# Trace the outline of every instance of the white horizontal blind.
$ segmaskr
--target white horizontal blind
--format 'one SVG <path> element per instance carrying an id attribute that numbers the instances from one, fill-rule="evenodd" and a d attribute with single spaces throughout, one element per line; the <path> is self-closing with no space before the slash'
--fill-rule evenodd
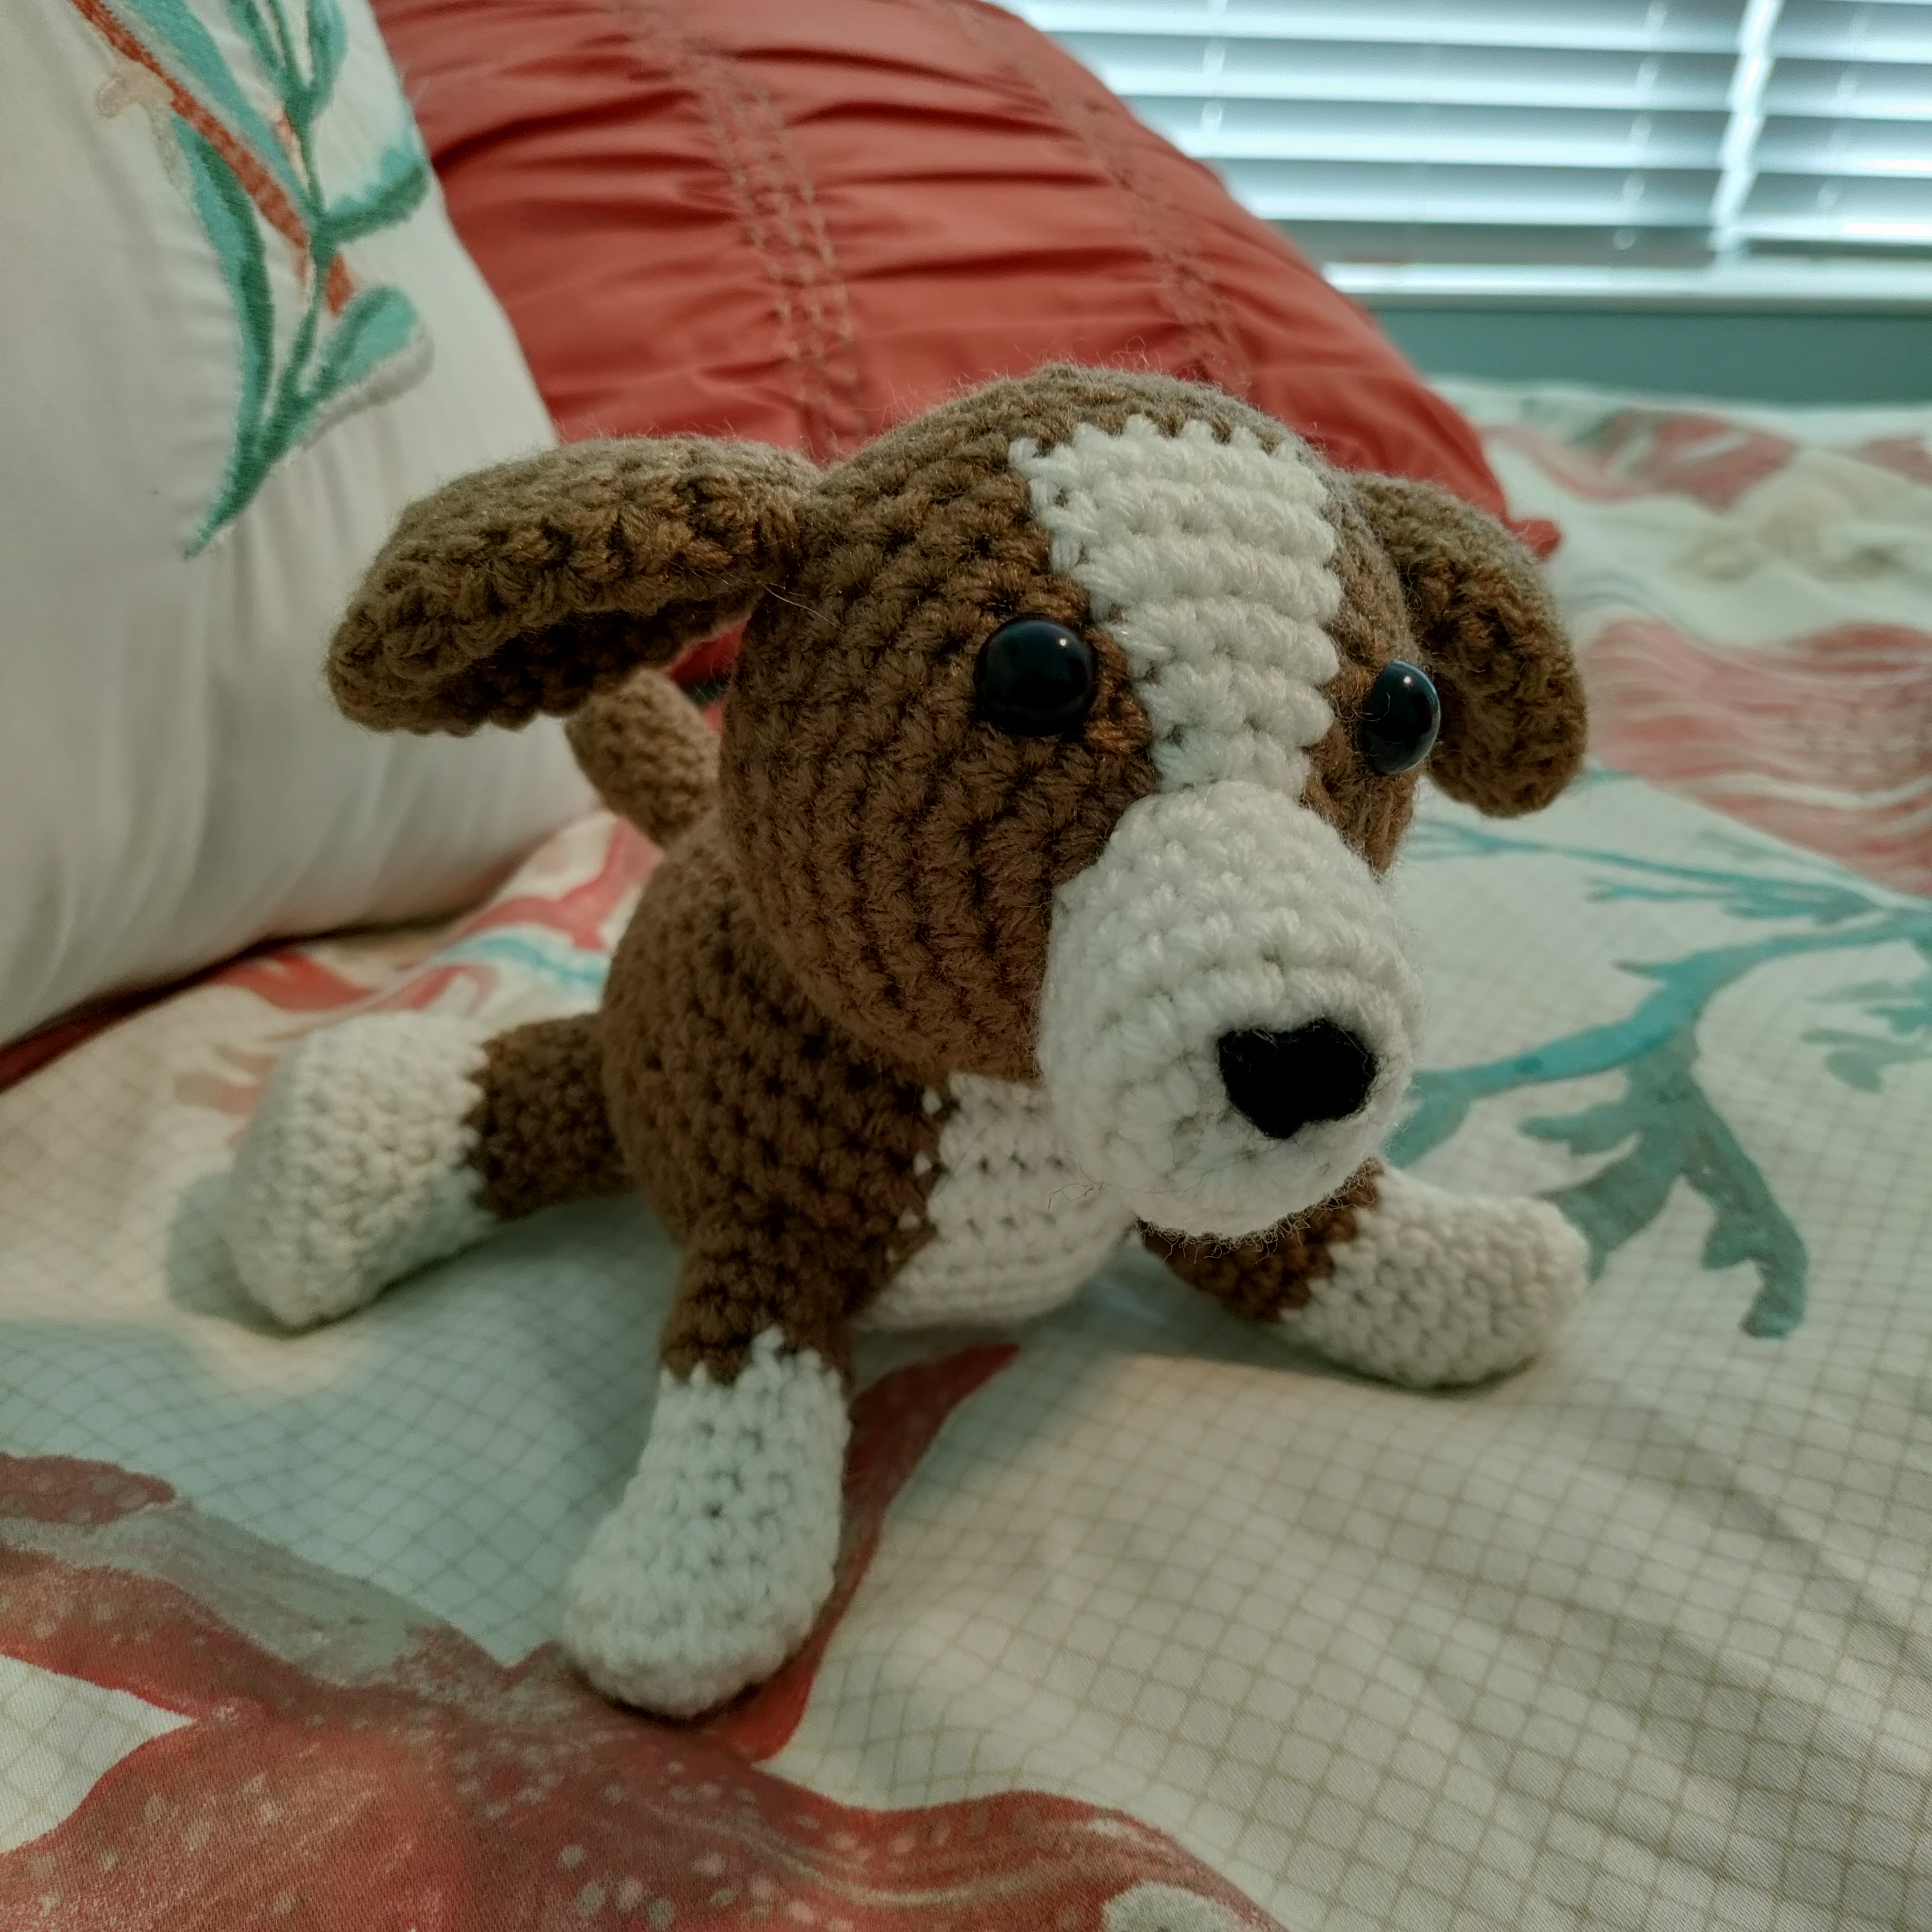
<path id="1" fill-rule="evenodd" d="M 1013 10 L 1052 35 L 1184 151 L 1214 165 L 1246 207 L 1286 227 L 1342 282 L 1372 289 L 1420 270 L 1482 272 L 1527 286 L 1553 275 L 1694 284 L 1766 276 L 1832 262 L 1847 290 L 1889 267 L 1901 290 L 1932 290 L 1932 4 L 1918 0 L 1008 0 Z"/>
<path id="2" fill-rule="evenodd" d="M 1766 82 L 1754 181 L 1738 221 L 1743 240 L 1756 247 L 1932 250 L 1932 4 L 1900 3 L 1900 0 L 1785 0 L 1772 35 L 1774 60 Z"/>

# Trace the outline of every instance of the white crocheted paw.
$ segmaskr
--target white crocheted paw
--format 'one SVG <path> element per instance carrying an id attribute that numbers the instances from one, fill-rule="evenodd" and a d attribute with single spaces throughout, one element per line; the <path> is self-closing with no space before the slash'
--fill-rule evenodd
<path id="1" fill-rule="evenodd" d="M 1354 1238 L 1332 1249 L 1333 1273 L 1314 1283 L 1310 1303 L 1282 1318 L 1283 1330 L 1340 1364 L 1388 1381 L 1418 1388 L 1468 1384 L 1523 1365 L 1540 1353 L 1581 1299 L 1586 1280 L 1587 1244 L 1556 1208 L 1535 1198 L 1460 1196 L 1390 1168 L 1380 1175 L 1377 1201 L 1360 1214 Z"/>
<path id="2" fill-rule="evenodd" d="M 338 1317 L 368 1302 L 388 1282 L 474 1242 L 496 1224 L 477 1202 L 478 1176 L 466 1162 L 476 1137 L 466 1121 L 480 1095 L 472 1078 L 482 1065 L 488 1030 L 475 1022 L 452 1016 L 404 1013 L 366 1015 L 306 1036 L 280 1062 L 237 1152 L 224 1208 L 226 1239 L 244 1288 L 254 1302 L 292 1328 Z"/>
<path id="3" fill-rule="evenodd" d="M 695 1716 L 770 1674 L 804 1640 L 832 1589 L 839 1535 L 843 1462 L 850 1423 L 841 1380 L 813 1352 L 789 1352 L 776 1328 L 760 1334 L 735 1381 L 721 1385 L 700 1366 L 688 1380 L 664 1372 L 641 1463 L 617 1508 L 598 1528 L 566 1585 L 563 1646 L 598 1690 L 617 1700 L 672 1718 Z"/>

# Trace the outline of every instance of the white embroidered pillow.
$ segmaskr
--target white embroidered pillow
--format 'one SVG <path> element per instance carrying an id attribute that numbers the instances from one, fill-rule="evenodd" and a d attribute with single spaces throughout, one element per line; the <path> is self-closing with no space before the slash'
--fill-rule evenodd
<path id="1" fill-rule="evenodd" d="M 587 796 L 556 728 L 455 741 L 374 737 L 334 713 L 320 670 L 332 624 L 361 572 L 406 503 L 455 473 L 548 444 L 553 433 L 506 322 L 449 228 L 407 104 L 364 0 L 14 0 L 0 12 L 0 1040 L 102 994 L 182 974 L 263 938 L 448 910 Z"/>

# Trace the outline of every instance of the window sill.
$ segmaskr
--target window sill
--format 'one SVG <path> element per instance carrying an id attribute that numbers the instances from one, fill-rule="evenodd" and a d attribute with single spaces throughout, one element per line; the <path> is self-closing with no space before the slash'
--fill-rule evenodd
<path id="1" fill-rule="evenodd" d="M 1352 296 L 1381 308 L 1443 305 L 1510 307 L 1759 309 L 1777 310 L 1932 310 L 1932 262 L 1762 260 L 1684 268 L 1512 265 L 1324 263 L 1322 272 L 1333 284 Z"/>

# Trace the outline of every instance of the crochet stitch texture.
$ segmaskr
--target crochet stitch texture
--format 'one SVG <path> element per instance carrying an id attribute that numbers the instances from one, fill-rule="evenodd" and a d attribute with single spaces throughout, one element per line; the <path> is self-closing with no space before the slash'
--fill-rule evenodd
<path id="1" fill-rule="evenodd" d="M 1136 1230 L 1188 1282 L 1352 1368 L 1418 1388 L 1474 1380 L 1520 1366 L 1545 1345 L 1581 1291 L 1583 1244 L 1544 1204 L 1450 1196 L 1375 1160 L 1416 1055 L 1421 994 L 1384 887 L 1420 775 L 1384 776 L 1361 749 L 1364 705 L 1391 660 L 1418 667 L 1439 694 L 1442 734 L 1424 770 L 1455 797 L 1498 814 L 1547 803 L 1580 763 L 1585 719 L 1577 674 L 1534 563 L 1498 524 L 1428 485 L 1338 473 L 1280 425 L 1218 392 L 1147 375 L 1060 368 L 956 398 L 822 472 L 784 452 L 690 438 L 580 445 L 454 483 L 409 512 L 343 622 L 329 672 L 344 710 L 380 728 L 462 732 L 556 711 L 604 798 L 666 848 L 612 962 L 600 1010 L 496 1035 L 440 1016 L 375 1016 L 312 1037 L 279 1070 L 230 1183 L 230 1243 L 248 1292 L 292 1325 L 346 1313 L 397 1276 L 548 1202 L 635 1186 L 655 1204 L 683 1250 L 639 1472 L 572 1574 L 561 1621 L 566 1646 L 608 1694 L 674 1715 L 703 1710 L 771 1671 L 804 1637 L 832 1586 L 853 1327 L 1024 1318 L 1066 1298 Z M 981 649 L 1016 618 L 1046 619 L 1085 652 L 1085 716 L 1041 730 L 978 703 Z M 720 741 L 660 674 L 684 645 L 742 616 L 746 628 Z"/>

